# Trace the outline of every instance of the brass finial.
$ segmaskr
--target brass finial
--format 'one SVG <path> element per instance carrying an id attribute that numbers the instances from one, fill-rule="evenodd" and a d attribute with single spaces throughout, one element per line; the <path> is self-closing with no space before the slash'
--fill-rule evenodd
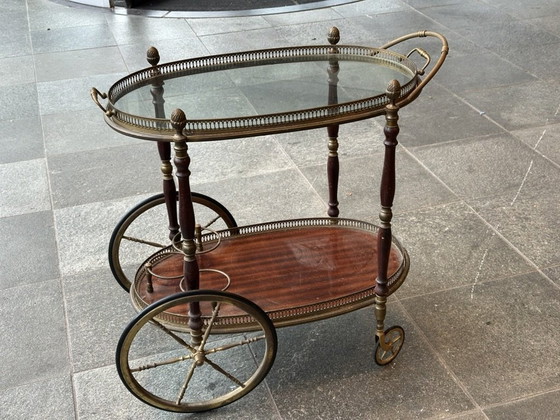
<path id="1" fill-rule="evenodd" d="M 150 65 L 155 66 L 159 63 L 160 59 L 160 56 L 158 51 L 155 47 L 151 46 L 147 51 L 147 61 L 148 61 Z"/>
<path id="2" fill-rule="evenodd" d="M 176 130 L 178 134 L 182 134 L 182 132 L 186 125 L 187 121 L 185 113 L 180 109 L 176 109 L 172 111 L 170 119 L 172 127 Z"/>
<path id="3" fill-rule="evenodd" d="M 333 26 L 329 31 L 328 35 L 328 39 L 327 37 L 329 43 L 334 46 L 335 45 L 340 41 L 340 33 L 338 28 Z"/>
<path id="4" fill-rule="evenodd" d="M 390 100 L 393 105 L 394 105 L 396 100 L 399 98 L 401 90 L 401 86 L 398 80 L 394 79 L 389 82 L 389 83 L 386 90 L 386 94 L 387 96 Z"/>

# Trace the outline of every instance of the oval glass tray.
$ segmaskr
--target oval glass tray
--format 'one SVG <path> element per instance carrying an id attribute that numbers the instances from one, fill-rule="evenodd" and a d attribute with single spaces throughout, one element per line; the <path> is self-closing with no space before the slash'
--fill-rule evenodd
<path id="1" fill-rule="evenodd" d="M 406 97 L 419 84 L 418 71 L 415 63 L 405 56 L 385 49 L 354 46 L 334 46 L 330 45 L 273 49 L 227 54 L 197 58 L 157 65 L 133 73 L 117 81 L 108 91 L 106 117 L 111 127 L 125 134 L 146 139 L 171 141 L 175 133 L 169 117 L 174 109 L 182 109 L 188 118 L 184 132 L 189 141 L 195 141 L 242 137 L 306 129 L 353 121 L 381 114 L 390 101 L 385 91 L 389 82 L 395 79 L 399 81 L 401 88 L 397 101 Z M 157 118 L 154 103 L 159 100 L 162 107 Z"/>

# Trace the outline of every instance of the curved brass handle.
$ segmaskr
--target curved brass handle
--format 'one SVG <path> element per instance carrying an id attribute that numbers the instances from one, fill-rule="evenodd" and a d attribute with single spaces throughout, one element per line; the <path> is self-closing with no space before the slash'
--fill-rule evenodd
<path id="1" fill-rule="evenodd" d="M 100 102 L 98 98 L 99 96 L 103 99 L 107 99 L 107 94 L 99 92 L 96 88 L 91 88 L 90 93 L 91 98 L 104 113 L 106 115 L 109 117 L 113 115 L 113 111 L 112 110 L 108 110 L 105 108 L 103 106 Z"/>
<path id="2" fill-rule="evenodd" d="M 441 67 L 449 51 L 448 43 L 445 37 L 437 32 L 425 31 L 418 32 L 409 34 L 396 39 L 380 47 L 382 49 L 386 49 L 407 40 L 420 37 L 434 37 L 440 40 L 442 45 L 440 54 L 437 60 L 426 76 L 425 76 L 411 93 L 403 100 L 399 102 L 399 106 L 403 106 L 413 101 L 420 93 L 425 86 L 435 75 Z M 428 55 L 423 49 L 415 48 L 411 53 L 415 51 L 428 60 Z M 418 76 L 422 74 L 426 69 L 429 63 L 429 62 L 420 70 L 422 73 L 418 72 Z"/>
<path id="3" fill-rule="evenodd" d="M 429 54 L 424 50 L 420 48 L 415 48 L 409 52 L 406 57 L 410 57 L 414 52 L 417 52 L 422 58 L 426 59 L 426 63 L 424 65 L 421 69 L 417 71 L 417 74 L 422 75 L 424 75 L 426 69 L 430 63 L 431 62 L 431 58 Z"/>

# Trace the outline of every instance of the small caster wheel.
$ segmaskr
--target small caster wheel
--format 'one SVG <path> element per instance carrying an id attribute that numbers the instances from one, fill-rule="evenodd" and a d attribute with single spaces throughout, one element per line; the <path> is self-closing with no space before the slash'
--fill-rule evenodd
<path id="1" fill-rule="evenodd" d="M 255 388 L 264 378 L 273 364 L 277 348 L 277 338 L 274 325 L 265 312 L 254 303 L 240 296 L 228 292 L 197 290 L 168 296 L 145 308 L 125 329 L 117 346 L 116 357 L 117 370 L 121 379 L 130 392 L 142 401 L 154 407 L 168 411 L 188 413 L 205 411 L 221 407 L 239 399 Z M 188 327 L 190 305 L 197 305 L 201 313 L 202 325 L 198 341 L 192 342 L 192 332 Z"/>
<path id="2" fill-rule="evenodd" d="M 394 360 L 399 353 L 404 343 L 405 335 L 404 330 L 398 326 L 393 326 L 385 331 L 384 336 L 385 346 L 383 346 L 376 336 L 377 343 L 375 353 L 375 361 L 378 365 L 383 366 L 388 364 Z"/>

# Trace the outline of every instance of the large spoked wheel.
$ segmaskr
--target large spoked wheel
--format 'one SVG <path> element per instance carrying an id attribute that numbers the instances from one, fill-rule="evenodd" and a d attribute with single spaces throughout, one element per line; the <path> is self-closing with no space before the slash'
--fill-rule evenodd
<path id="1" fill-rule="evenodd" d="M 169 238 L 168 221 L 165 203 L 164 194 L 157 194 L 143 201 L 130 210 L 117 224 L 110 239 L 108 253 L 110 268 L 116 280 L 124 290 L 129 291 L 139 264 L 159 249 L 169 246 L 172 242 Z M 196 221 L 203 229 L 210 228 L 215 231 L 223 229 L 237 227 L 237 223 L 229 211 L 219 202 L 205 195 L 193 192 L 192 198 Z"/>
<path id="2" fill-rule="evenodd" d="M 225 292 L 199 290 L 172 295 L 146 307 L 125 329 L 117 346 L 116 359 L 118 372 L 126 387 L 137 397 L 144 402 L 160 409 L 177 412 L 197 412 L 218 408 L 237 400 L 255 388 L 264 378 L 272 366 L 276 354 L 277 340 L 275 329 L 267 314 L 255 304 L 240 296 Z M 192 303 L 200 306 L 204 326 L 198 333 L 200 344 L 192 344 L 191 333 L 187 326 L 188 320 L 187 312 Z M 176 319 L 178 314 L 185 318 L 183 324 L 167 324 L 165 320 Z M 238 332 L 239 327 L 248 332 Z"/>
<path id="3" fill-rule="evenodd" d="M 383 366 L 392 362 L 398 355 L 404 343 L 405 335 L 403 328 L 395 326 L 385 330 L 384 337 L 385 346 L 382 346 L 381 341 L 377 342 L 375 353 L 375 361 L 378 365 Z"/>

